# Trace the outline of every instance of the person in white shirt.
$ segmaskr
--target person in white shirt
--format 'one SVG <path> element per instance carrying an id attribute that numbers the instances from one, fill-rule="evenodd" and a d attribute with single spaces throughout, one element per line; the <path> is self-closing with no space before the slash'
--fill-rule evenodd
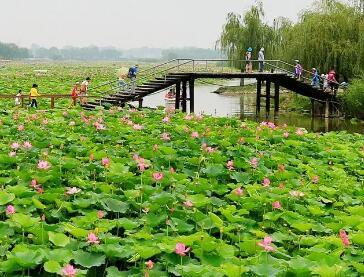
<path id="1" fill-rule="evenodd" d="M 264 53 L 264 48 L 262 47 L 259 52 L 258 54 L 259 68 L 259 72 L 263 72 L 264 70 L 264 62 L 265 58 Z"/>
<path id="2" fill-rule="evenodd" d="M 20 106 L 21 104 L 22 89 L 21 91 L 20 89 L 16 95 L 15 100 L 15 104 L 16 106 Z"/>
<path id="3" fill-rule="evenodd" d="M 87 77 L 86 80 L 84 80 L 81 84 L 79 96 L 80 96 L 80 103 L 82 104 L 86 104 L 87 102 L 87 98 L 86 98 L 88 90 L 89 85 L 91 81 L 90 77 Z"/>

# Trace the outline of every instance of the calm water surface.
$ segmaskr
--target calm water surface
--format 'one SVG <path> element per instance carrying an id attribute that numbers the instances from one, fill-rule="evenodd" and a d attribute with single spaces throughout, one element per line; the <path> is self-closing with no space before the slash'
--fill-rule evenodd
<path id="1" fill-rule="evenodd" d="M 208 84 L 204 85 L 199 85 L 195 87 L 195 113 L 202 113 L 217 116 L 237 116 L 243 119 L 248 119 L 260 121 L 266 120 L 265 116 L 256 119 L 255 114 L 255 102 L 256 104 L 255 94 L 233 95 L 220 95 L 212 92 L 216 91 L 220 86 L 216 83 L 212 85 Z M 316 132 L 339 131 L 345 130 L 354 134 L 354 132 L 364 134 L 364 122 L 359 122 L 355 123 L 348 120 L 333 118 L 335 119 L 326 119 L 318 117 L 313 118 L 308 114 L 301 114 L 290 112 L 280 111 L 279 117 L 276 119 L 270 118 L 269 120 L 274 121 L 279 124 L 287 123 L 288 125 L 305 128 L 310 131 Z M 144 98 L 143 106 L 154 108 L 158 106 L 164 106 L 165 102 L 164 98 L 165 92 L 161 92 Z M 235 86 L 239 84 L 239 80 L 233 80 L 228 82 L 228 85 Z"/>

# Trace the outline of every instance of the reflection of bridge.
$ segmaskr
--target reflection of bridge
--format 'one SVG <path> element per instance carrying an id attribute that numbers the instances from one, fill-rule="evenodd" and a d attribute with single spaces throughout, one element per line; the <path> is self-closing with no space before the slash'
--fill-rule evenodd
<path id="1" fill-rule="evenodd" d="M 298 94 L 311 98 L 312 102 L 317 101 L 325 103 L 326 113 L 329 113 L 330 102 L 334 101 L 334 97 L 320 89 L 311 86 L 311 72 L 303 70 L 302 82 L 293 78 L 294 66 L 279 60 L 269 60 L 265 61 L 265 71 L 249 73 L 240 72 L 234 68 L 244 65 L 246 61 L 218 60 L 207 60 L 175 59 L 149 68 L 140 72 L 138 76 L 138 84 L 135 89 L 135 93 L 131 95 L 130 90 L 121 91 L 117 85 L 117 80 L 110 81 L 94 88 L 94 91 L 102 92 L 103 96 L 99 99 L 83 106 L 87 109 L 92 109 L 100 105 L 113 105 L 124 106 L 127 102 L 138 101 L 141 108 L 144 97 L 170 88 L 173 86 L 176 90 L 176 96 L 175 109 L 181 108 L 183 112 L 187 112 L 187 102 L 189 102 L 189 111 L 194 113 L 194 94 L 195 80 L 200 79 L 222 79 L 245 78 L 252 78 L 257 80 L 256 111 L 259 115 L 261 107 L 261 98 L 265 99 L 265 105 L 266 115 L 270 114 L 271 101 L 274 101 L 274 112 L 278 114 L 279 108 L 279 96 L 280 86 Z M 265 91 L 262 93 L 262 83 L 265 82 Z M 271 91 L 274 84 L 274 95 Z M 259 61 L 251 61 L 256 64 Z"/>

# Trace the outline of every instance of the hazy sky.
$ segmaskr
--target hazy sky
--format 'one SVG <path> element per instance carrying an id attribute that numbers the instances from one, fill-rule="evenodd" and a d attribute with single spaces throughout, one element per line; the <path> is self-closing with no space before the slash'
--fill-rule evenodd
<path id="1" fill-rule="evenodd" d="M 100 46 L 114 46 L 120 48 L 130 48 L 146 46 L 162 48 L 192 46 L 213 48 L 225 21 L 228 12 L 242 13 L 250 7 L 254 0 L 104 0 L 0 0 L 0 41 L 7 42 L 12 42 L 28 47 L 33 43 L 48 47 L 53 46 L 61 47 L 66 45 L 81 46 L 95 45 Z M 310 6 L 314 0 L 263 0 L 267 22 L 278 16 L 285 16 L 296 21 L 298 14 L 301 10 Z"/>

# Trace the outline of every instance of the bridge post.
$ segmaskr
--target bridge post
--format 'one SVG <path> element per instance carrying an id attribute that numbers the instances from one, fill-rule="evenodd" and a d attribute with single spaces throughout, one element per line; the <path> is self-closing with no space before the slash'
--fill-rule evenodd
<path id="1" fill-rule="evenodd" d="M 182 112 L 186 112 L 187 108 L 186 110 L 187 104 L 187 82 L 188 81 L 184 80 L 182 82 L 182 97 L 181 102 Z"/>
<path id="2" fill-rule="evenodd" d="M 257 87 L 256 104 L 256 116 L 259 116 L 260 112 L 261 102 L 261 91 L 262 83 L 261 79 L 258 78 L 257 81 Z"/>
<path id="3" fill-rule="evenodd" d="M 268 80 L 267 78 L 266 83 L 266 118 L 268 118 L 270 113 L 270 96 L 271 84 L 271 80 Z"/>
<path id="4" fill-rule="evenodd" d="M 195 82 L 194 78 L 191 78 L 189 81 L 189 91 L 190 107 L 190 113 L 194 113 L 194 82 Z"/>
<path id="5" fill-rule="evenodd" d="M 178 81 L 176 84 L 176 91 L 175 104 L 175 108 L 177 111 L 180 107 L 181 90 L 181 83 Z"/>
<path id="6" fill-rule="evenodd" d="M 329 118 L 330 116 L 330 103 L 327 99 L 324 104 L 325 114 L 325 118 Z"/>
<path id="7" fill-rule="evenodd" d="M 143 98 L 139 98 L 138 101 L 138 106 L 140 109 L 143 108 Z"/>
<path id="8" fill-rule="evenodd" d="M 279 113 L 279 98 L 280 90 L 280 86 L 278 81 L 275 82 L 275 86 L 274 103 L 274 117 L 278 117 Z"/>

